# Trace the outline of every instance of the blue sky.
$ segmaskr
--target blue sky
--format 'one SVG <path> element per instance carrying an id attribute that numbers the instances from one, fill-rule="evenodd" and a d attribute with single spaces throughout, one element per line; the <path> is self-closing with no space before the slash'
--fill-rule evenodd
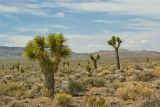
<path id="1" fill-rule="evenodd" d="M 121 48 L 133 50 L 147 50 L 160 51 L 160 38 L 159 40 L 160 32 L 160 0 L 0 0 L 0 46 L 9 46 L 24 47 L 29 40 L 38 35 L 46 36 L 50 33 L 63 33 L 65 37 L 69 39 L 68 43 L 71 48 L 74 52 L 94 52 L 100 50 L 110 50 L 113 48 L 107 45 L 107 41 L 114 35 L 120 37 L 123 41 Z"/>

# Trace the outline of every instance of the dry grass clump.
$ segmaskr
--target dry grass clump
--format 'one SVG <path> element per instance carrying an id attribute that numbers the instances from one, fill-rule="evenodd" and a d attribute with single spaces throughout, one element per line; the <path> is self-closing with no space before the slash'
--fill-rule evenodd
<path id="1" fill-rule="evenodd" d="M 107 74 L 111 74 L 111 71 L 107 70 L 103 70 L 102 74 L 107 75 Z"/>
<path id="2" fill-rule="evenodd" d="M 134 68 L 130 68 L 129 67 L 128 72 L 135 72 L 137 70 Z"/>
<path id="3" fill-rule="evenodd" d="M 24 103 L 19 101 L 14 101 L 16 100 L 12 101 L 8 103 L 8 107 L 25 107 Z"/>
<path id="4" fill-rule="evenodd" d="M 97 72 L 102 72 L 103 69 L 101 68 L 97 68 Z"/>
<path id="5" fill-rule="evenodd" d="M 129 84 L 122 88 L 118 88 L 116 92 L 116 93 L 118 96 L 119 97 L 124 100 L 137 100 L 142 97 L 143 98 L 150 98 L 152 94 L 153 91 L 151 91 L 153 90 L 147 87 L 143 86 L 143 83 L 135 83 L 133 84 Z"/>
<path id="6" fill-rule="evenodd" d="M 150 81 L 152 79 L 156 77 L 156 76 L 155 72 L 141 72 L 139 73 L 138 73 L 134 76 L 136 76 L 136 80 L 142 81 L 147 82 L 145 81 Z"/>
<path id="7" fill-rule="evenodd" d="M 156 92 L 154 92 L 154 93 L 151 97 L 150 99 L 142 99 L 141 97 L 140 102 L 136 103 L 135 106 L 136 107 L 160 107 L 160 94 Z"/>
<path id="8" fill-rule="evenodd" d="M 23 87 L 18 84 L 20 83 L 15 82 L 11 82 L 8 84 L 3 84 L 5 83 L 0 84 L 0 92 L 4 95 L 10 96 L 13 97 L 19 98 L 24 96 L 24 93 L 25 91 Z"/>
<path id="9" fill-rule="evenodd" d="M 69 93 L 73 95 L 78 93 L 79 92 L 84 92 L 86 89 L 85 85 L 80 82 L 70 81 L 68 85 L 68 87 Z"/>
<path id="10" fill-rule="evenodd" d="M 105 84 L 105 79 L 101 78 L 93 77 L 89 77 L 87 78 L 82 82 L 86 85 L 89 85 L 93 87 L 103 87 Z"/>
<path id="11" fill-rule="evenodd" d="M 154 68 L 155 72 L 160 73 L 160 66 L 155 66 Z"/>
<path id="12" fill-rule="evenodd" d="M 57 100 L 57 105 L 59 105 L 63 107 L 65 107 L 70 104 L 71 104 L 72 98 L 72 96 L 68 94 L 62 92 L 54 95 L 55 97 L 56 102 Z"/>
<path id="13" fill-rule="evenodd" d="M 49 90 L 43 86 L 41 89 L 41 92 L 42 96 L 49 97 L 51 96 L 52 92 L 52 90 Z"/>
<path id="14" fill-rule="evenodd" d="M 96 96 L 88 95 L 84 97 L 84 102 L 85 102 L 87 106 L 92 107 L 109 107 L 109 104 L 107 103 L 103 97 L 101 97 L 97 98 Z"/>

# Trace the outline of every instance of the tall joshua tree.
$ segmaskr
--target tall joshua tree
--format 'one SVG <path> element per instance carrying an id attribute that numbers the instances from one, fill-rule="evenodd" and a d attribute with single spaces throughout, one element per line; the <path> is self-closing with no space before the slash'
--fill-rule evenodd
<path id="1" fill-rule="evenodd" d="M 35 37 L 32 41 L 28 42 L 28 43 L 25 48 L 23 52 L 23 56 L 29 59 L 29 60 L 33 60 L 37 59 L 39 63 L 41 70 L 42 73 L 44 74 L 45 78 L 44 86 L 48 89 L 52 91 L 52 96 L 54 93 L 54 84 L 55 86 L 54 74 L 58 69 L 58 67 L 60 63 L 62 58 L 66 58 L 70 55 L 71 51 L 69 47 L 66 45 L 67 39 L 61 34 L 56 34 L 52 33 L 47 37 L 39 36 Z"/>
<path id="2" fill-rule="evenodd" d="M 108 44 L 112 46 L 114 47 L 112 48 L 114 48 L 116 53 L 116 57 L 117 65 L 118 69 L 120 69 L 120 65 L 119 56 L 118 50 L 120 46 L 121 42 L 122 44 L 122 39 L 121 41 L 120 37 L 118 37 L 112 36 L 111 40 L 108 41 Z"/>
<path id="3" fill-rule="evenodd" d="M 96 70 L 97 68 L 97 60 L 101 59 L 100 58 L 100 55 L 98 53 L 96 59 L 94 58 L 93 54 L 90 54 L 89 56 L 92 61 L 93 61 L 94 67 Z"/>

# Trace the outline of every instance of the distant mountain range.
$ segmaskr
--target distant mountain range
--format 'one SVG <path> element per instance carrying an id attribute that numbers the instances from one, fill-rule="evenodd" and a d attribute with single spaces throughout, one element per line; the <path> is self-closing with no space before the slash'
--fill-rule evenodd
<path id="1" fill-rule="evenodd" d="M 23 47 L 10 47 L 0 46 L 0 60 L 21 60 L 23 59 L 22 54 L 22 53 L 24 49 Z M 119 53 L 120 57 L 160 57 L 160 52 L 153 51 L 141 50 L 133 50 L 119 49 Z M 100 54 L 101 56 L 101 58 L 115 57 L 115 51 L 113 50 L 102 50 L 100 51 L 92 53 L 95 54 L 93 55 Z M 88 59 L 89 53 L 78 53 L 72 52 L 71 58 L 69 59 Z"/>

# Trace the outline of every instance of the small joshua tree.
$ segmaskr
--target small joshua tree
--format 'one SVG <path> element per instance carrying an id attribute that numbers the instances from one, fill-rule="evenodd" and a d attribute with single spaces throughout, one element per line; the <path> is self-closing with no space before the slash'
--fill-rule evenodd
<path id="1" fill-rule="evenodd" d="M 42 74 L 43 73 L 45 77 L 44 87 L 53 92 L 50 94 L 52 95 L 54 94 L 55 82 L 54 75 L 58 70 L 58 68 L 62 58 L 66 58 L 70 55 L 71 51 L 69 47 L 66 45 L 67 39 L 61 34 L 56 34 L 52 33 L 47 37 L 39 36 L 35 37 L 32 41 L 28 42 L 28 43 L 25 48 L 23 52 L 24 57 L 29 58 L 27 59 L 33 60 L 37 59 L 39 63 L 41 70 Z"/>
<path id="2" fill-rule="evenodd" d="M 65 67 L 66 63 L 67 62 L 63 62 L 63 67 Z"/>
<path id="3" fill-rule="evenodd" d="M 147 56 L 146 60 L 147 64 L 149 62 L 149 58 Z"/>
<path id="4" fill-rule="evenodd" d="M 92 61 L 93 61 L 94 67 L 96 70 L 97 68 L 97 60 L 101 59 L 100 58 L 100 56 L 101 55 L 97 54 L 97 58 L 95 59 L 93 55 L 94 54 L 90 54 L 89 56 Z"/>
<path id="5" fill-rule="evenodd" d="M 88 65 L 84 68 L 87 70 L 89 78 L 91 76 L 91 72 L 92 68 L 90 65 Z"/>
<path id="6" fill-rule="evenodd" d="M 117 68 L 120 69 L 119 55 L 118 50 L 120 46 L 121 42 L 122 44 L 122 39 L 121 41 L 120 37 L 118 37 L 112 36 L 111 40 L 108 41 L 108 44 L 112 46 L 113 46 L 113 47 L 115 50 L 116 54 Z"/>
<path id="7" fill-rule="evenodd" d="M 15 66 L 17 69 L 17 71 L 19 71 L 20 65 L 20 63 L 16 63 L 18 64 L 15 64 Z"/>
<path id="8" fill-rule="evenodd" d="M 68 66 L 69 68 L 69 62 L 66 62 L 66 63 Z"/>
<path id="9" fill-rule="evenodd" d="M 80 62 L 78 62 L 78 66 L 80 66 Z"/>

